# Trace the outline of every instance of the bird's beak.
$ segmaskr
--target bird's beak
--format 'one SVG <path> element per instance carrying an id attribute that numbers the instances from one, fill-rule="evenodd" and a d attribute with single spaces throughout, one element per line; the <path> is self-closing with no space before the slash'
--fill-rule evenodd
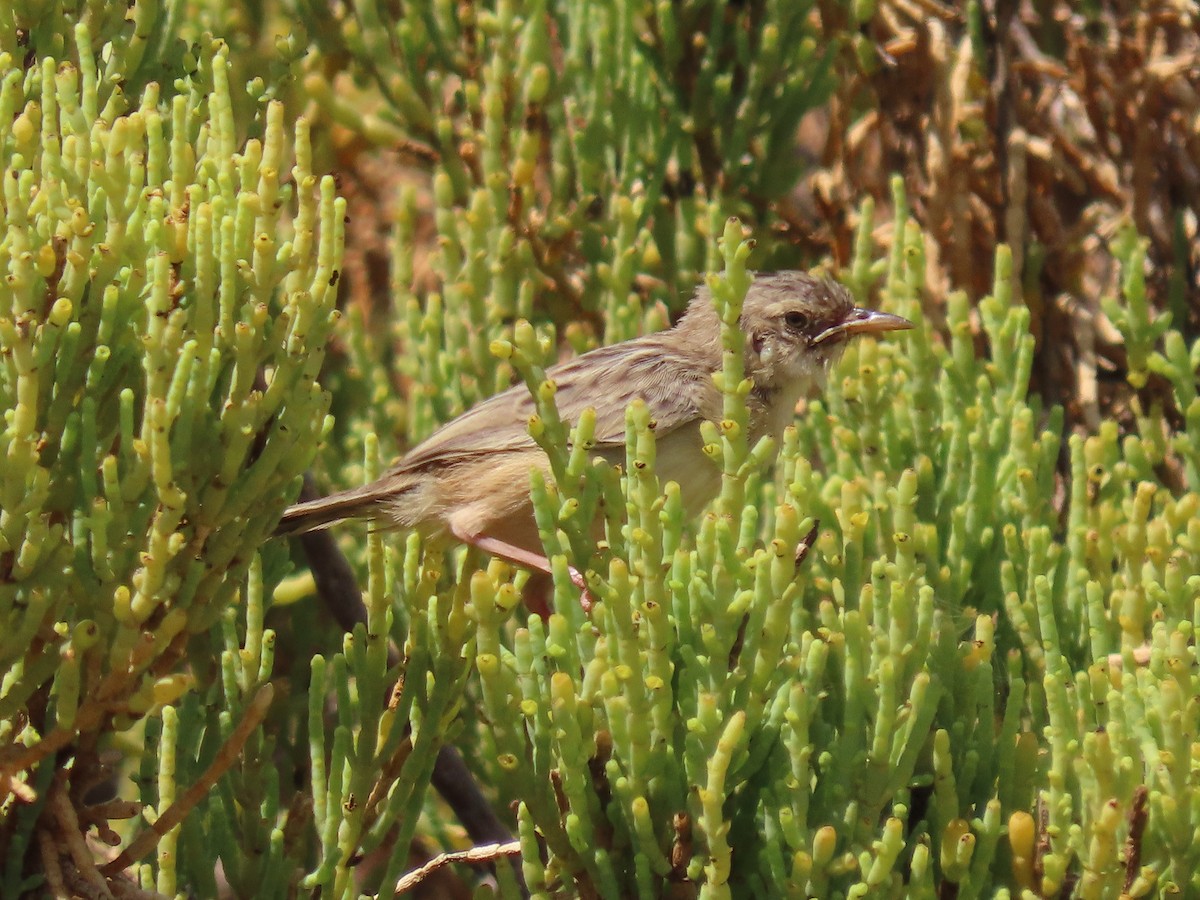
<path id="1" fill-rule="evenodd" d="M 900 316 L 862 308 L 854 308 L 846 317 L 843 322 L 827 329 L 813 340 L 814 345 L 829 341 L 833 341 L 861 334 L 874 334 L 889 331 L 910 329 L 914 326 L 910 321 Z"/>

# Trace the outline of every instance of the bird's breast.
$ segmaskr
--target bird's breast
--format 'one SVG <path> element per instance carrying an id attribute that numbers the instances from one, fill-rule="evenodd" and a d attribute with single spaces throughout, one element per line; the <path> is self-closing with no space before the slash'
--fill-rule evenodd
<path id="1" fill-rule="evenodd" d="M 674 430 L 664 435 L 656 442 L 656 466 L 660 482 L 674 481 L 679 485 L 686 516 L 692 518 L 696 517 L 719 491 L 721 483 L 721 471 L 718 465 L 705 455 L 698 427 L 687 427 Z"/>
<path id="2" fill-rule="evenodd" d="M 764 436 L 770 436 L 778 443 L 781 439 L 785 429 L 795 421 L 797 404 L 807 391 L 808 381 L 797 381 L 770 391 L 765 391 L 753 397 L 749 410 L 749 442 L 751 447 Z"/>

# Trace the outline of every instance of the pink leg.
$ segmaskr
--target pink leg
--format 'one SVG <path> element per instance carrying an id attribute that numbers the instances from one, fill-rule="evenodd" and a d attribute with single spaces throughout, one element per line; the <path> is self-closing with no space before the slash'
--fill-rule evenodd
<path id="1" fill-rule="evenodd" d="M 521 567 L 549 575 L 553 574 L 549 560 L 544 556 L 524 549 L 490 536 L 466 533 L 452 524 L 451 533 L 460 541 L 475 547 L 489 554 L 505 560 Z M 567 566 L 572 583 L 581 591 L 580 603 L 585 612 L 589 612 L 594 604 L 583 575 L 574 566 Z M 532 611 L 544 614 L 549 609 Z"/>

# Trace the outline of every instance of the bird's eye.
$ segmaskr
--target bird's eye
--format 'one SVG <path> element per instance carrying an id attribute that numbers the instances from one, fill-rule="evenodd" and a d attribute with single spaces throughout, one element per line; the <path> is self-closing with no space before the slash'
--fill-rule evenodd
<path id="1" fill-rule="evenodd" d="M 792 330 L 801 331 L 808 327 L 809 319 L 804 313 L 794 310 L 785 313 L 784 319 L 787 326 Z"/>

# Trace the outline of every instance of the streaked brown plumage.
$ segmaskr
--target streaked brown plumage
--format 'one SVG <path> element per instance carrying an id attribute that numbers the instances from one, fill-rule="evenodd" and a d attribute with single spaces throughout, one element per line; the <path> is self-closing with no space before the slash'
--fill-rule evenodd
<path id="1" fill-rule="evenodd" d="M 548 473 L 548 461 L 526 430 L 535 405 L 525 385 L 517 385 L 472 407 L 411 450 L 374 483 L 290 507 L 284 514 L 276 534 L 296 534 L 354 518 L 372 519 L 387 527 L 415 528 L 428 537 L 448 535 L 525 567 L 548 573 L 529 498 L 529 473 L 535 465 Z M 720 481 L 718 469 L 703 455 L 698 423 L 721 418 L 722 397 L 711 376 L 721 369 L 720 322 L 707 290 L 702 287 L 675 328 L 592 351 L 549 369 L 562 419 L 572 424 L 587 406 L 596 409 L 595 453 L 614 463 L 624 460 L 625 409 L 634 398 L 642 398 L 656 423 L 657 465 L 661 479 L 677 481 L 689 512 L 697 512 L 716 494 Z M 846 288 L 798 271 L 757 274 L 746 296 L 739 324 L 745 335 L 745 372 L 754 384 L 748 403 L 750 443 L 767 434 L 777 438 L 792 420 L 799 397 L 823 382 L 824 374 L 853 335 L 911 328 L 911 322 L 896 316 L 855 308 Z M 572 569 L 573 580 L 583 589 L 583 578 Z"/>

